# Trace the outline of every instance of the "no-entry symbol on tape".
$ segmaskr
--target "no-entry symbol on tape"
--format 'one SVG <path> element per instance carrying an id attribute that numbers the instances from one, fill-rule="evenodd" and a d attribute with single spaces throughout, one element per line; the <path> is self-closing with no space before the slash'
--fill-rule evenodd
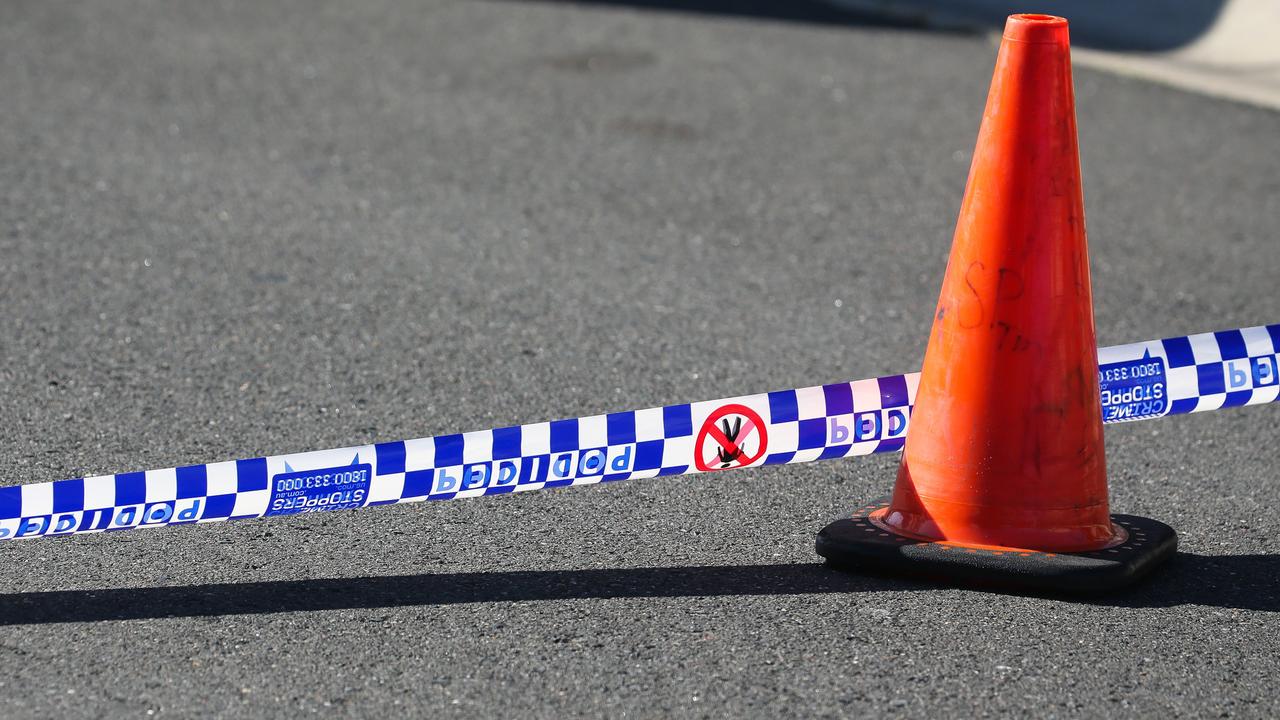
<path id="1" fill-rule="evenodd" d="M 767 447 L 767 427 L 760 415 L 754 410 L 742 404 L 728 404 L 713 411 L 702 425 L 695 442 L 695 463 L 698 470 L 706 471 L 731 469 L 748 466 L 763 456 Z"/>

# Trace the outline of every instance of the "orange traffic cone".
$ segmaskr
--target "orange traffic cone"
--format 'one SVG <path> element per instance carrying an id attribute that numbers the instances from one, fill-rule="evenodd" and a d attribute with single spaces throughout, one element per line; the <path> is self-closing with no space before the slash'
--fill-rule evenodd
<path id="1" fill-rule="evenodd" d="M 892 501 L 874 504 L 822 530 L 817 551 L 837 565 L 912 570 L 932 575 L 1058 590 L 1100 590 L 1133 581 L 1176 550 L 1176 534 L 1167 526 L 1148 519 L 1109 515 L 1095 337 L 1066 19 L 1041 15 L 1014 15 L 1008 19 L 979 135 Z"/>

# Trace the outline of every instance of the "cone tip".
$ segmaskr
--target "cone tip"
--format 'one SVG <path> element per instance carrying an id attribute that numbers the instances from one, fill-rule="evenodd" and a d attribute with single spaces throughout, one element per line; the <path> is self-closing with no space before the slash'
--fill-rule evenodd
<path id="1" fill-rule="evenodd" d="M 1039 14 L 1016 14 L 1008 17 L 1003 35 L 1005 40 L 1028 43 L 1046 43 L 1067 46 L 1069 42 L 1067 20 L 1062 17 Z"/>

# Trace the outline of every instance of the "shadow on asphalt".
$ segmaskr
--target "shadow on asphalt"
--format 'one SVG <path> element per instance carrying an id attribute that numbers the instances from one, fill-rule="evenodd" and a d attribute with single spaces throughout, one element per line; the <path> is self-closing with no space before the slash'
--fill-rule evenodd
<path id="1" fill-rule="evenodd" d="M 1072 43 L 1077 46 L 1119 51 L 1157 52 L 1186 47 L 1203 36 L 1217 21 L 1227 0 L 1199 0 L 1195 2 L 1159 4 L 1146 0 L 1040 0 L 1032 11 L 1021 0 L 843 0 L 732 0 L 524 0 L 592 6 L 610 6 L 708 16 L 721 16 L 822 25 L 836 25 L 925 30 L 936 33 L 971 34 L 1001 30 L 1008 15 L 1021 12 L 1036 12 L 1066 16 L 1071 22 Z"/>
<path id="2" fill-rule="evenodd" d="M 588 599 L 704 597 L 850 593 L 870 591 L 922 589 L 928 586 L 834 572 L 820 564 L 774 564 L 768 565 L 715 566 L 454 573 L 195 585 L 190 586 L 37 592 L 0 595 L 0 625 L 274 613 L 304 611 L 381 608 L 491 602 L 519 602 Z"/>
<path id="3" fill-rule="evenodd" d="M 1167 565 L 1150 578 L 1129 590 L 1108 598 L 1090 599 L 1091 604 L 1136 608 L 1186 605 L 1280 612 L 1280 555 L 1233 555 L 1213 556 L 1178 552 Z"/>
<path id="4" fill-rule="evenodd" d="M 836 25 L 929 30 L 937 32 L 972 34 L 972 30 L 958 30 L 931 28 L 921 20 L 908 17 L 896 17 L 885 14 L 842 8 L 821 0 L 520 0 L 528 2 L 553 3 L 586 6 L 620 7 L 641 10 L 678 13 L 705 16 L 722 16 L 817 25 Z"/>
<path id="5" fill-rule="evenodd" d="M 190 586 L 35 592 L 0 595 L 0 625 L 14 625 L 404 607 L 493 602 L 525 602 L 555 600 L 829 594 L 881 591 L 921 591 L 932 585 L 835 571 L 818 564 L 758 565 L 458 573 L 196 585 Z M 1076 601 L 1115 607 L 1161 607 L 1191 605 L 1280 612 L 1280 555 L 1205 556 L 1181 553 L 1155 577 L 1133 589 L 1114 596 Z"/>

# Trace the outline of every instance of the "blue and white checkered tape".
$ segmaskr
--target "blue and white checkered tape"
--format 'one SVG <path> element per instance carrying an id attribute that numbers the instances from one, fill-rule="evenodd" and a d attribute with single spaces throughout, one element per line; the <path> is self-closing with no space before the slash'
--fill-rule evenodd
<path id="1" fill-rule="evenodd" d="M 900 450 L 904 445 L 919 375 L 912 373 L 800 389 L 381 444 L 4 487 L 0 487 L 0 540 L 210 522 L 428 500 L 441 500 L 784 463 L 796 463 Z M 1118 422 L 1273 402 L 1280 396 L 1280 324 L 1114 346 L 1099 350 L 1099 374 L 1104 422 Z"/>

